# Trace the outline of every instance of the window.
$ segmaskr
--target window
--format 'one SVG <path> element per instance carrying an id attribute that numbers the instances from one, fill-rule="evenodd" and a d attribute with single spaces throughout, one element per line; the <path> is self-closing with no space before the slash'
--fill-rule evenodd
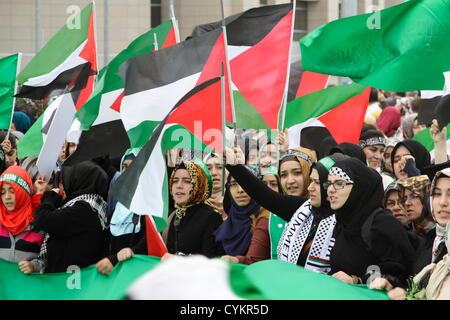
<path id="1" fill-rule="evenodd" d="M 302 1 L 296 0 L 296 10 L 295 14 L 294 31 L 294 41 L 297 41 L 303 37 L 307 34 L 307 5 L 306 1 Z"/>
<path id="2" fill-rule="evenodd" d="M 161 24 L 162 22 L 162 13 L 161 0 L 151 0 L 151 26 L 152 28 L 157 26 Z"/>

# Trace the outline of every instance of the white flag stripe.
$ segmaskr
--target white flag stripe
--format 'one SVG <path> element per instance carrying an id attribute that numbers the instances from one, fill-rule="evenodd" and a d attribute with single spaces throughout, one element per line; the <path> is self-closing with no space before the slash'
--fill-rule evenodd
<path id="1" fill-rule="evenodd" d="M 110 107 L 121 93 L 125 90 L 123 89 L 118 89 L 113 91 L 102 94 L 99 109 L 99 113 L 95 121 L 91 126 L 98 125 L 104 123 L 121 119 L 120 113 L 110 108 Z"/>
<path id="2" fill-rule="evenodd" d="M 312 118 L 306 121 L 288 128 L 289 144 L 289 148 L 301 147 L 301 141 L 300 141 L 302 129 L 308 127 L 325 127 L 323 123 L 319 120 L 316 118 Z"/>
<path id="3" fill-rule="evenodd" d="M 86 39 L 72 54 L 67 57 L 65 61 L 55 68 L 49 73 L 36 77 L 28 79 L 23 85 L 37 87 L 42 87 L 47 85 L 57 78 L 61 73 L 65 71 L 73 68 L 82 64 L 84 64 L 88 61 L 79 56 L 85 45 L 87 41 Z"/>
<path id="4" fill-rule="evenodd" d="M 137 126 L 144 121 L 162 121 L 179 100 L 188 92 L 194 88 L 201 74 L 197 73 L 181 79 L 167 85 L 125 96 L 122 101 L 121 108 L 121 116 L 124 126 L 127 131 Z"/>
<path id="5" fill-rule="evenodd" d="M 56 112 L 48 133 L 47 138 L 41 150 L 36 164 L 39 170 L 40 174 L 44 176 L 49 180 L 56 165 L 56 161 L 58 157 L 60 150 L 64 143 L 68 131 L 71 126 L 76 111 L 75 106 L 70 93 L 69 93 L 62 96 L 62 100 Z"/>
<path id="6" fill-rule="evenodd" d="M 158 217 L 163 217 L 165 202 L 164 204 L 163 192 L 167 192 L 162 187 L 164 184 L 164 180 L 166 176 L 166 164 L 164 155 L 162 151 L 161 142 L 165 132 L 171 125 L 167 125 L 162 131 L 146 164 L 140 175 L 138 185 L 136 186 L 134 195 L 130 204 L 129 210 L 140 215 L 152 215 Z"/>

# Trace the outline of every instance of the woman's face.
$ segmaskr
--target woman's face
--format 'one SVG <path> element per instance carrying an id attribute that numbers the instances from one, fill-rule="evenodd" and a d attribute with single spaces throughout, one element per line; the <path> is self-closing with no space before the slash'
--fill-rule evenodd
<path id="1" fill-rule="evenodd" d="M 276 165 L 278 161 L 277 156 L 277 149 L 275 145 L 273 144 L 267 144 L 260 153 L 260 167 L 264 168 L 272 165 Z"/>
<path id="2" fill-rule="evenodd" d="M 393 166 L 394 174 L 397 179 L 404 179 L 408 178 L 408 177 L 407 173 L 403 171 L 403 168 L 401 168 L 402 158 L 407 155 L 411 155 L 411 153 L 405 146 L 401 145 L 396 149 L 394 157 L 394 161 Z"/>
<path id="3" fill-rule="evenodd" d="M 375 145 L 371 146 L 368 146 L 363 149 L 370 167 L 375 169 L 380 168 L 381 164 L 382 156 L 384 152 L 384 148 L 386 148 L 382 145 Z"/>
<path id="4" fill-rule="evenodd" d="M 449 221 L 450 223 L 450 178 L 446 177 L 443 177 L 438 179 L 435 187 L 432 194 L 432 199 L 433 215 L 437 223 L 442 226 L 446 226 Z"/>
<path id="5" fill-rule="evenodd" d="M 391 160 L 391 155 L 393 148 L 393 146 L 388 146 L 390 147 L 386 147 L 383 155 L 386 172 L 387 171 L 392 173 L 393 171 Z"/>
<path id="6" fill-rule="evenodd" d="M 311 205 L 315 207 L 320 207 L 321 205 L 321 196 L 320 183 L 318 171 L 316 169 L 312 169 L 310 176 L 310 183 L 308 187 L 310 202 L 311 200 Z"/>
<path id="7" fill-rule="evenodd" d="M 235 179 L 231 177 L 230 183 L 229 185 L 231 196 L 238 206 L 242 207 L 246 206 L 250 203 L 251 199 L 248 195 L 236 181 Z"/>
<path id="8" fill-rule="evenodd" d="M 10 211 L 14 210 L 15 204 L 15 197 L 14 190 L 10 184 L 8 183 L 3 183 L 2 185 L 2 189 L 1 198 L 4 205 L 8 211 Z"/>
<path id="9" fill-rule="evenodd" d="M 304 179 L 302 174 L 302 170 L 301 166 L 299 162 L 294 160 L 292 161 L 289 160 L 282 163 L 280 169 L 280 175 L 281 185 L 285 193 L 289 195 L 300 196 L 302 195 L 304 186 Z"/>
<path id="10" fill-rule="evenodd" d="M 423 209 L 424 209 L 423 205 L 419 196 L 408 189 L 406 189 L 404 195 L 403 199 L 401 199 L 402 203 L 406 210 L 407 215 L 409 220 L 414 220 L 412 221 L 419 219 L 422 215 Z"/>
<path id="11" fill-rule="evenodd" d="M 192 180 L 187 170 L 185 169 L 178 169 L 175 173 L 174 178 L 173 176 L 172 186 L 171 190 L 173 199 L 176 204 L 181 206 L 186 204 L 189 199 L 191 191 L 193 187 L 192 184 Z"/>
<path id="12" fill-rule="evenodd" d="M 350 184 L 346 184 L 347 182 L 337 175 L 329 175 L 327 180 L 331 183 L 327 189 L 328 200 L 330 203 L 330 207 L 334 210 L 340 209 L 346 202 L 354 185 Z"/>
<path id="13" fill-rule="evenodd" d="M 386 209 L 390 210 L 396 219 L 403 223 L 407 223 L 410 220 L 405 209 L 401 204 L 399 192 L 395 190 L 391 190 L 393 191 L 390 191 L 386 200 Z"/>
<path id="14" fill-rule="evenodd" d="M 263 176 L 262 180 L 264 184 L 273 190 L 277 192 L 279 192 L 279 188 L 278 181 L 275 175 L 271 174 L 267 174 Z"/>
<path id="15" fill-rule="evenodd" d="M 217 192 L 222 190 L 222 184 L 223 166 L 219 159 L 220 158 L 212 157 L 207 160 L 206 164 L 210 172 L 213 184 L 213 193 L 217 193 Z"/>

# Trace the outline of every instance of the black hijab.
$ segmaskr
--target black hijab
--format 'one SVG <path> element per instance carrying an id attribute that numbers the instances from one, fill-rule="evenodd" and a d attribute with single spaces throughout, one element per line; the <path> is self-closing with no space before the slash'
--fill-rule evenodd
<path id="1" fill-rule="evenodd" d="M 425 168 L 430 166 L 431 160 L 430 154 L 426 148 L 420 143 L 414 140 L 408 139 L 400 142 L 396 144 L 392 151 L 391 155 L 391 159 L 392 167 L 394 167 L 394 160 L 395 154 L 397 150 L 401 145 L 407 148 L 415 159 L 416 168 L 423 172 Z"/>
<path id="2" fill-rule="evenodd" d="M 339 154 L 333 154 L 318 161 L 318 162 L 314 163 L 310 170 L 317 169 L 319 176 L 320 187 L 321 199 L 321 203 L 320 207 L 316 207 L 312 206 L 312 211 L 315 217 L 321 220 L 330 216 L 335 212 L 331 209 L 329 201 L 327 199 L 327 190 L 323 187 L 323 183 L 328 180 L 329 169 L 331 168 L 332 163 L 349 157 L 345 155 Z"/>
<path id="3" fill-rule="evenodd" d="M 346 233 L 353 235 L 361 233 L 361 227 L 368 217 L 377 209 L 382 207 L 382 202 L 384 194 L 383 189 L 382 179 L 379 173 L 375 170 L 365 165 L 359 160 L 355 158 L 346 158 L 337 160 L 334 166 L 343 170 L 354 182 L 353 187 L 345 204 L 339 209 L 335 210 L 336 219 Z"/>
<path id="4" fill-rule="evenodd" d="M 351 143 L 345 142 L 344 142 L 337 145 L 330 150 L 330 155 L 332 155 L 335 153 L 341 153 L 345 155 L 359 159 L 365 164 L 366 164 L 366 156 L 363 150 L 359 145 Z"/>
<path id="5" fill-rule="evenodd" d="M 108 175 L 100 166 L 89 160 L 87 160 L 75 165 L 75 166 L 62 168 L 62 179 L 65 192 L 67 196 L 66 202 L 83 194 L 96 194 L 100 195 L 105 199 L 107 198 L 108 186 Z"/>

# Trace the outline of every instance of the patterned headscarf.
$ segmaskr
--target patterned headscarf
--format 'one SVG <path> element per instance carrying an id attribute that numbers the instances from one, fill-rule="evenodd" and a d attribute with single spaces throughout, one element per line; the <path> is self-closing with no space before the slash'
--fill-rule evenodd
<path id="1" fill-rule="evenodd" d="M 189 175 L 191 179 L 192 188 L 190 192 L 189 197 L 186 203 L 181 206 L 175 203 L 175 207 L 177 208 L 177 216 L 184 216 L 186 209 L 196 204 L 203 203 L 209 198 L 212 193 L 212 184 L 210 175 L 208 170 L 206 166 L 199 161 L 190 161 L 184 160 L 180 165 L 176 166 L 170 177 L 169 182 L 169 187 L 172 191 L 173 179 L 177 170 L 182 169 L 187 170 Z"/>
<path id="2" fill-rule="evenodd" d="M 413 230 L 419 231 L 421 233 L 425 234 L 427 230 L 425 230 L 426 226 L 432 219 L 430 207 L 429 203 L 430 187 L 431 183 L 427 175 L 419 175 L 421 176 L 416 176 L 398 180 L 399 192 L 400 199 L 404 199 L 406 189 L 419 196 L 420 199 L 423 206 L 422 216 L 411 223 L 413 223 Z"/>
<path id="3" fill-rule="evenodd" d="M 279 163 L 278 170 L 280 170 L 282 164 L 286 161 L 294 160 L 299 162 L 302 169 L 302 174 L 304 183 L 302 192 L 302 196 L 308 197 L 309 195 L 307 189 L 309 185 L 311 169 L 312 165 L 317 162 L 317 156 L 315 151 L 306 148 L 296 147 L 297 148 L 292 148 L 287 151 L 281 158 Z"/>

